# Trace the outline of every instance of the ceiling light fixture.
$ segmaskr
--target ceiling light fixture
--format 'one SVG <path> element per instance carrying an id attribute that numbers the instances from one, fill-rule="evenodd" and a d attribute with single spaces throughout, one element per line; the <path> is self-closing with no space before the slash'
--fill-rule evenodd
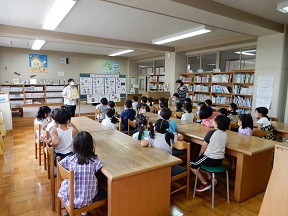
<path id="1" fill-rule="evenodd" d="M 53 6 L 45 20 L 44 24 L 42 28 L 43 29 L 51 30 L 55 30 L 56 28 L 68 13 L 70 11 L 77 1 L 78 0 L 56 0 Z"/>
<path id="2" fill-rule="evenodd" d="M 257 55 L 246 51 L 238 52 L 240 51 L 234 53 L 239 54 L 252 56 Z"/>
<path id="3" fill-rule="evenodd" d="M 207 29 L 207 27 L 203 25 L 204 26 L 201 26 L 188 30 L 174 34 L 163 37 L 158 39 L 152 40 L 152 43 L 155 44 L 159 45 L 162 44 L 187 38 L 194 36 L 199 35 L 206 33 L 211 32 L 211 30 Z"/>
<path id="4" fill-rule="evenodd" d="M 133 50 L 126 50 L 122 51 L 108 55 L 111 56 L 116 56 L 128 53 L 135 51 Z"/>
<path id="5" fill-rule="evenodd" d="M 33 44 L 31 49 L 34 50 L 40 50 L 42 46 L 43 46 L 46 41 L 42 40 L 40 40 L 36 39 Z"/>
<path id="6" fill-rule="evenodd" d="M 288 1 L 280 3 L 277 4 L 277 10 L 284 13 L 288 13 Z"/>

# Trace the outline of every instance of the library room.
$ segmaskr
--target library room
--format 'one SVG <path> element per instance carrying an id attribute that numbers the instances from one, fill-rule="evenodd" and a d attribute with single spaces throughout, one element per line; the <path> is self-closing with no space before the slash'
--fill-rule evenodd
<path id="1" fill-rule="evenodd" d="M 288 176 L 285 166 L 288 159 L 288 1 L 280 0 L 271 1 L 185 0 L 156 1 L 102 0 L 58 0 L 36 1 L 1 0 L 0 5 L 0 73 L 0 215 L 7 216 L 45 215 L 49 216 L 76 215 L 127 216 L 235 215 L 252 216 L 288 215 L 286 183 Z"/>

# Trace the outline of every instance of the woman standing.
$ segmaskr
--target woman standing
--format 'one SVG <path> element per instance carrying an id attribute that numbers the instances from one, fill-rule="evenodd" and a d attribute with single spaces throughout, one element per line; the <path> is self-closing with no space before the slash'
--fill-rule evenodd
<path id="1" fill-rule="evenodd" d="M 188 89 L 181 80 L 177 80 L 176 82 L 178 94 L 179 94 L 179 98 L 180 102 L 184 104 L 185 102 L 186 97 L 188 97 Z"/>
<path id="2" fill-rule="evenodd" d="M 77 100 L 79 97 L 78 91 L 76 87 L 73 79 L 69 79 L 68 82 L 68 86 L 66 86 L 63 90 L 62 95 L 64 99 L 64 105 L 71 108 L 72 117 L 76 116 L 75 115 L 76 105 Z"/>

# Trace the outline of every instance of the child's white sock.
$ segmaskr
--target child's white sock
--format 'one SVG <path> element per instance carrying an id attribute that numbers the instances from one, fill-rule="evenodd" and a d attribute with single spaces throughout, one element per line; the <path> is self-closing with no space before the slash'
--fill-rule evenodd
<path id="1" fill-rule="evenodd" d="M 87 212 L 83 212 L 82 214 L 81 212 L 81 215 L 86 216 L 87 214 Z"/>

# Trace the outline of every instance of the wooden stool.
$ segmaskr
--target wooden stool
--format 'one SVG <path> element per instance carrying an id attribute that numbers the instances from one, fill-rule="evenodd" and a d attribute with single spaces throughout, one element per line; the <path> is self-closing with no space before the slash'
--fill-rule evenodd
<path id="1" fill-rule="evenodd" d="M 227 196 L 227 202 L 229 202 L 229 177 L 228 172 L 226 168 L 226 167 L 221 165 L 221 166 L 214 167 L 204 166 L 200 166 L 197 170 L 195 182 L 194 187 L 193 197 L 195 197 L 195 195 L 197 184 L 198 176 L 200 169 L 201 169 L 212 174 L 212 208 L 214 208 L 214 187 L 215 181 L 214 183 L 215 177 L 215 173 L 219 173 L 226 172 L 226 178 Z"/>

